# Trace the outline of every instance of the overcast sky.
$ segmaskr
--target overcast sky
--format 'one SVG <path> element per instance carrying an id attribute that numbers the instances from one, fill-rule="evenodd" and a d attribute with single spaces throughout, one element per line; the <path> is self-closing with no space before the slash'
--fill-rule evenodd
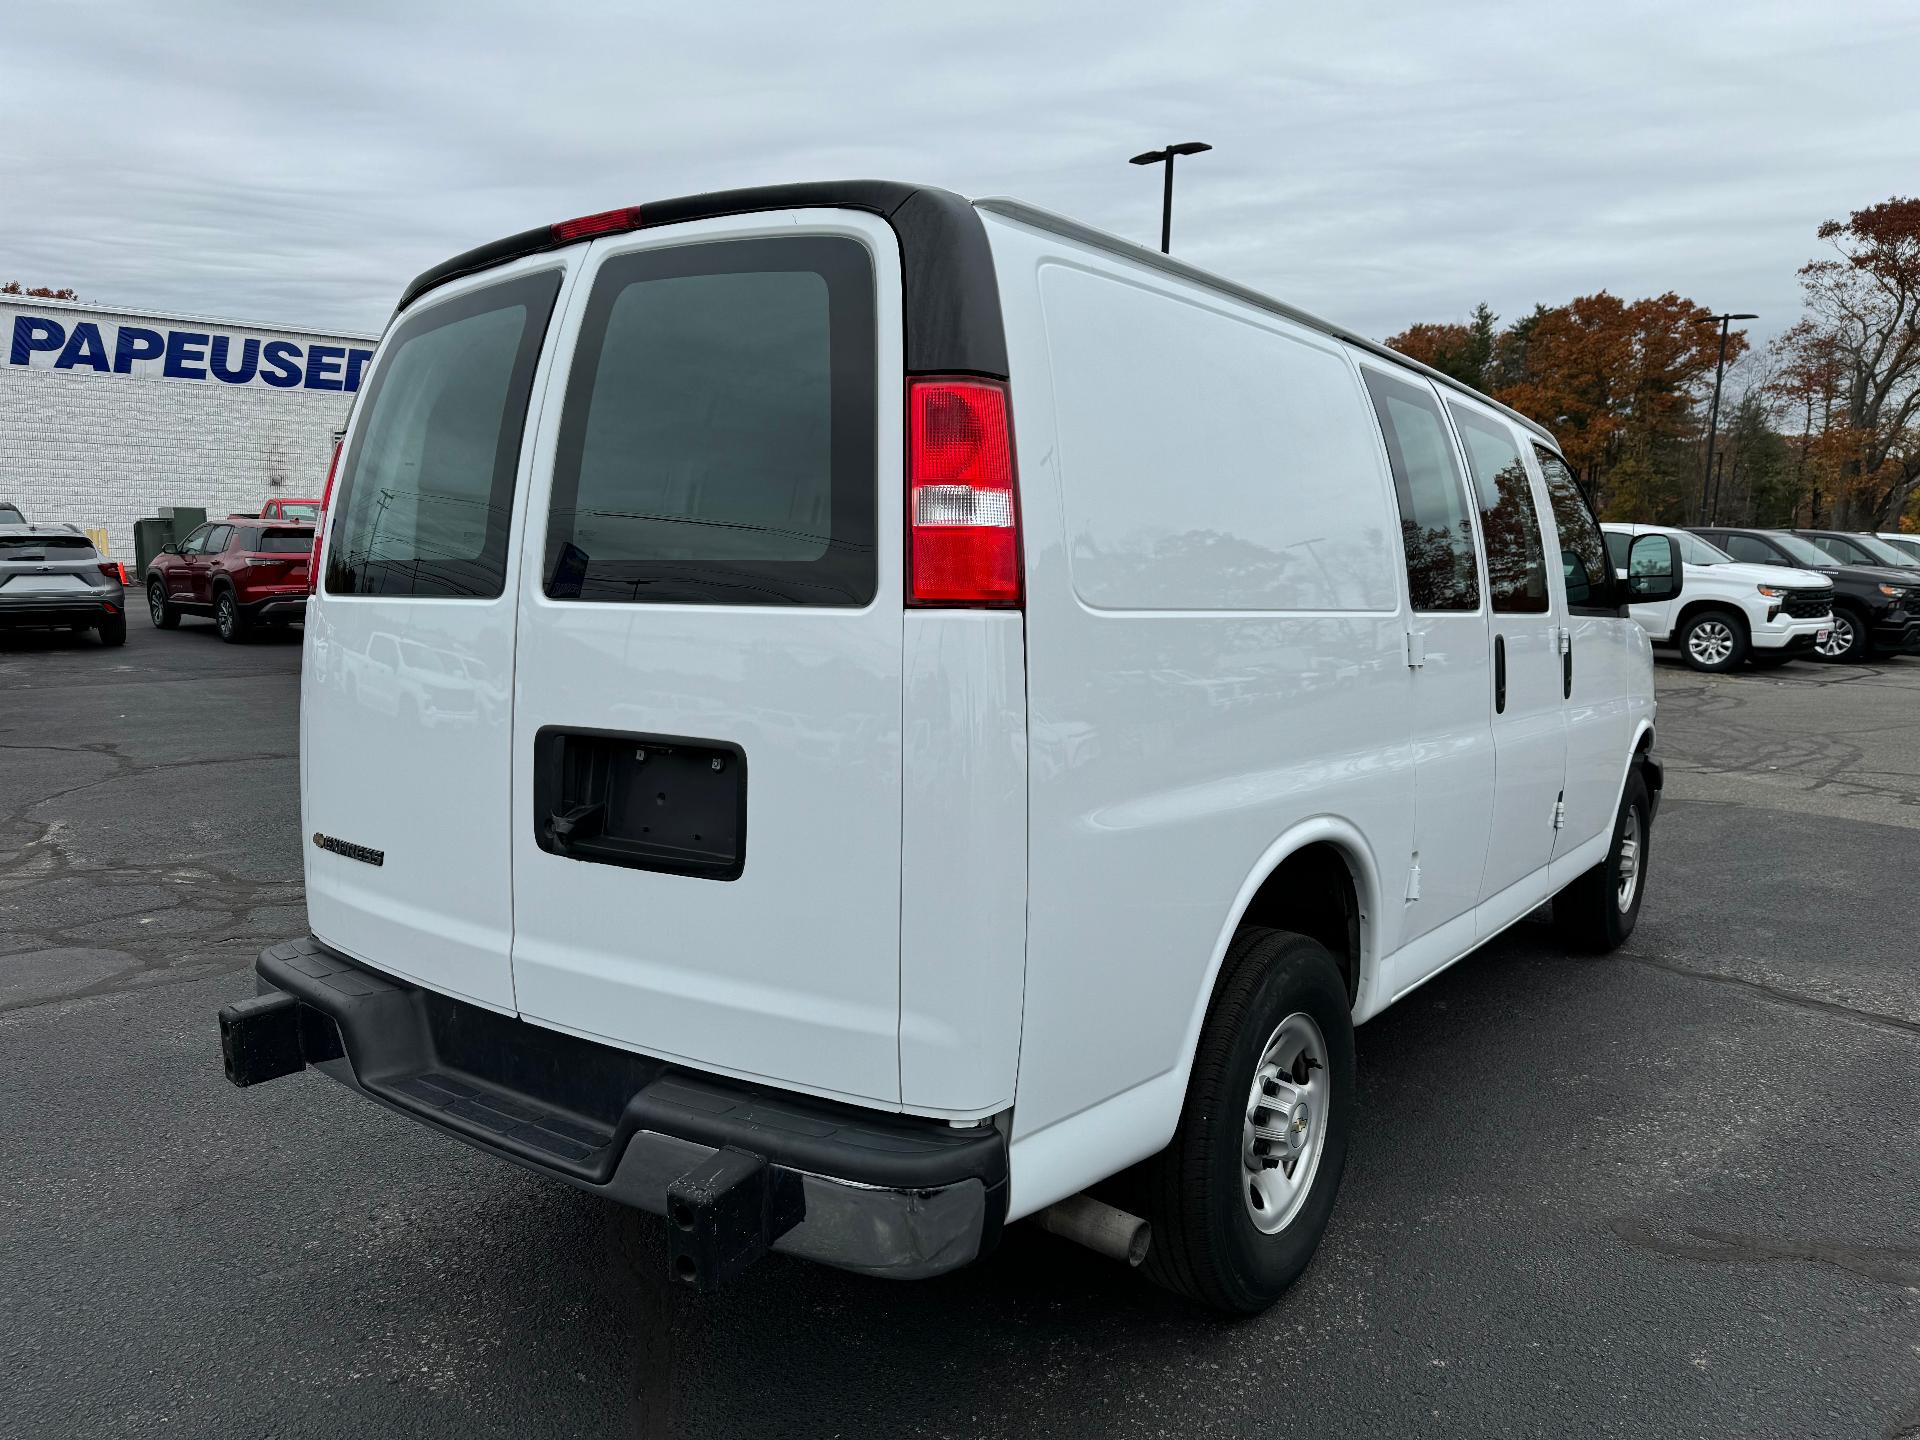
<path id="1" fill-rule="evenodd" d="M 872 175 L 1023 198 L 1150 244 L 1157 239 L 1160 176 L 1124 163 L 1136 150 L 1193 138 L 1217 147 L 1180 167 L 1174 245 L 1183 257 L 1380 337 L 1415 319 L 1459 319 L 1482 297 L 1505 316 L 1602 288 L 1630 297 L 1672 289 L 1714 307 L 1761 311 L 1760 336 L 1789 325 L 1798 309 L 1794 270 L 1815 252 L 1817 223 L 1920 184 L 1920 0 L 1594 0 L 1377 0 L 1348 7 L 1291 0 L 1212 4 L 797 4 L 334 0 L 304 6 L 254 0 L 7 0 L 0 63 L 0 279 L 76 287 L 86 299 L 244 319 L 378 331 L 407 278 L 460 249 L 534 224 L 635 201 L 745 184 Z"/>

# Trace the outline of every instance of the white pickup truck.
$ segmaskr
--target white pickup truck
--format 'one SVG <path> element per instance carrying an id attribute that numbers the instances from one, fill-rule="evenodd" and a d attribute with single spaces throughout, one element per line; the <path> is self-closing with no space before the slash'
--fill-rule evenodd
<path id="1" fill-rule="evenodd" d="M 1656 646 L 1675 647 L 1691 668 L 1713 673 L 1735 670 L 1744 662 L 1768 668 L 1815 654 L 1815 647 L 1832 627 L 1833 585 L 1801 570 L 1739 562 L 1700 536 L 1671 527 L 1603 522 L 1607 546 L 1616 569 L 1625 575 L 1628 549 L 1636 535 L 1667 534 L 1678 542 L 1684 566 L 1684 599 L 1630 605 L 1630 612 Z"/>

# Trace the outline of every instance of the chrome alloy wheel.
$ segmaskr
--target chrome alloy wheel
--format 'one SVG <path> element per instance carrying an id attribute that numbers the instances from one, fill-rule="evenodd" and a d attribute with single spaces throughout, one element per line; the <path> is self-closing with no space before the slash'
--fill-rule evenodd
<path id="1" fill-rule="evenodd" d="M 1616 905 L 1622 914 L 1631 911 L 1640 877 L 1640 864 L 1644 835 L 1640 812 L 1636 806 L 1629 804 L 1621 829 L 1617 875 Z"/>
<path id="2" fill-rule="evenodd" d="M 1690 657 L 1698 664 L 1705 667 L 1718 667 L 1726 664 L 1732 656 L 1735 648 L 1735 635 L 1726 621 L 1715 617 L 1708 617 L 1695 624 L 1688 634 L 1687 647 Z"/>
<path id="3" fill-rule="evenodd" d="M 1852 647 L 1854 640 L 1854 626 L 1850 619 L 1839 612 L 1837 606 L 1826 639 L 1816 642 L 1815 650 L 1824 658 L 1833 659 L 1843 658 Z"/>
<path id="4" fill-rule="evenodd" d="M 216 606 L 216 621 L 219 632 L 223 638 L 231 638 L 237 625 L 238 617 L 236 604 L 231 595 L 223 592 Z"/>
<path id="5" fill-rule="evenodd" d="M 166 603 L 164 589 L 160 582 L 156 581 L 148 586 L 148 596 L 150 617 L 154 626 L 159 626 L 164 618 Z"/>
<path id="6" fill-rule="evenodd" d="M 1264 1234 L 1277 1234 L 1293 1220 L 1310 1192 L 1324 1148 L 1331 1107 L 1327 1042 L 1313 1017 L 1297 1011 L 1284 1018 L 1265 1043 L 1250 1091 L 1243 1128 L 1242 1158 L 1245 1169 L 1245 1200 L 1252 1223 Z"/>

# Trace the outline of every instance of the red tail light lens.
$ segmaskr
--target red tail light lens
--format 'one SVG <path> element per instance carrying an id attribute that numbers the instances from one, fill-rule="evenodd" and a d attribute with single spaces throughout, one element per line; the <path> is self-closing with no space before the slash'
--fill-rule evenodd
<path id="1" fill-rule="evenodd" d="M 978 379 L 914 379 L 909 382 L 908 516 L 911 533 L 909 599 L 912 604 L 1018 606 L 1021 597 L 1018 511 L 1005 386 Z"/>
<path id="2" fill-rule="evenodd" d="M 128 583 L 126 572 L 123 563 L 111 560 L 104 560 L 99 568 L 104 579 L 116 580 L 124 586 Z"/>
<path id="3" fill-rule="evenodd" d="M 566 243 L 602 235 L 625 232 L 639 228 L 642 222 L 640 207 L 624 207 L 555 223 L 548 227 L 555 242 Z"/>
<path id="4" fill-rule="evenodd" d="M 320 563 L 330 503 L 340 459 L 343 442 L 337 442 L 334 448 L 314 525 L 313 541 L 308 560 L 307 591 L 309 595 L 317 593 L 320 575 Z"/>

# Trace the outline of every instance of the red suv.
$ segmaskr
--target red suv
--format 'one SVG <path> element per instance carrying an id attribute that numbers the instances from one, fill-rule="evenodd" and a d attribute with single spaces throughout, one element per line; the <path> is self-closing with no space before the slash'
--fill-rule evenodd
<path id="1" fill-rule="evenodd" d="M 150 616 L 156 628 L 177 628 L 182 614 L 211 615 L 225 641 L 238 644 L 260 622 L 279 626 L 304 620 L 309 557 L 313 542 L 312 525 L 271 522 L 254 517 L 234 517 L 201 525 L 176 546 L 168 546 L 150 564 L 144 578 Z"/>

